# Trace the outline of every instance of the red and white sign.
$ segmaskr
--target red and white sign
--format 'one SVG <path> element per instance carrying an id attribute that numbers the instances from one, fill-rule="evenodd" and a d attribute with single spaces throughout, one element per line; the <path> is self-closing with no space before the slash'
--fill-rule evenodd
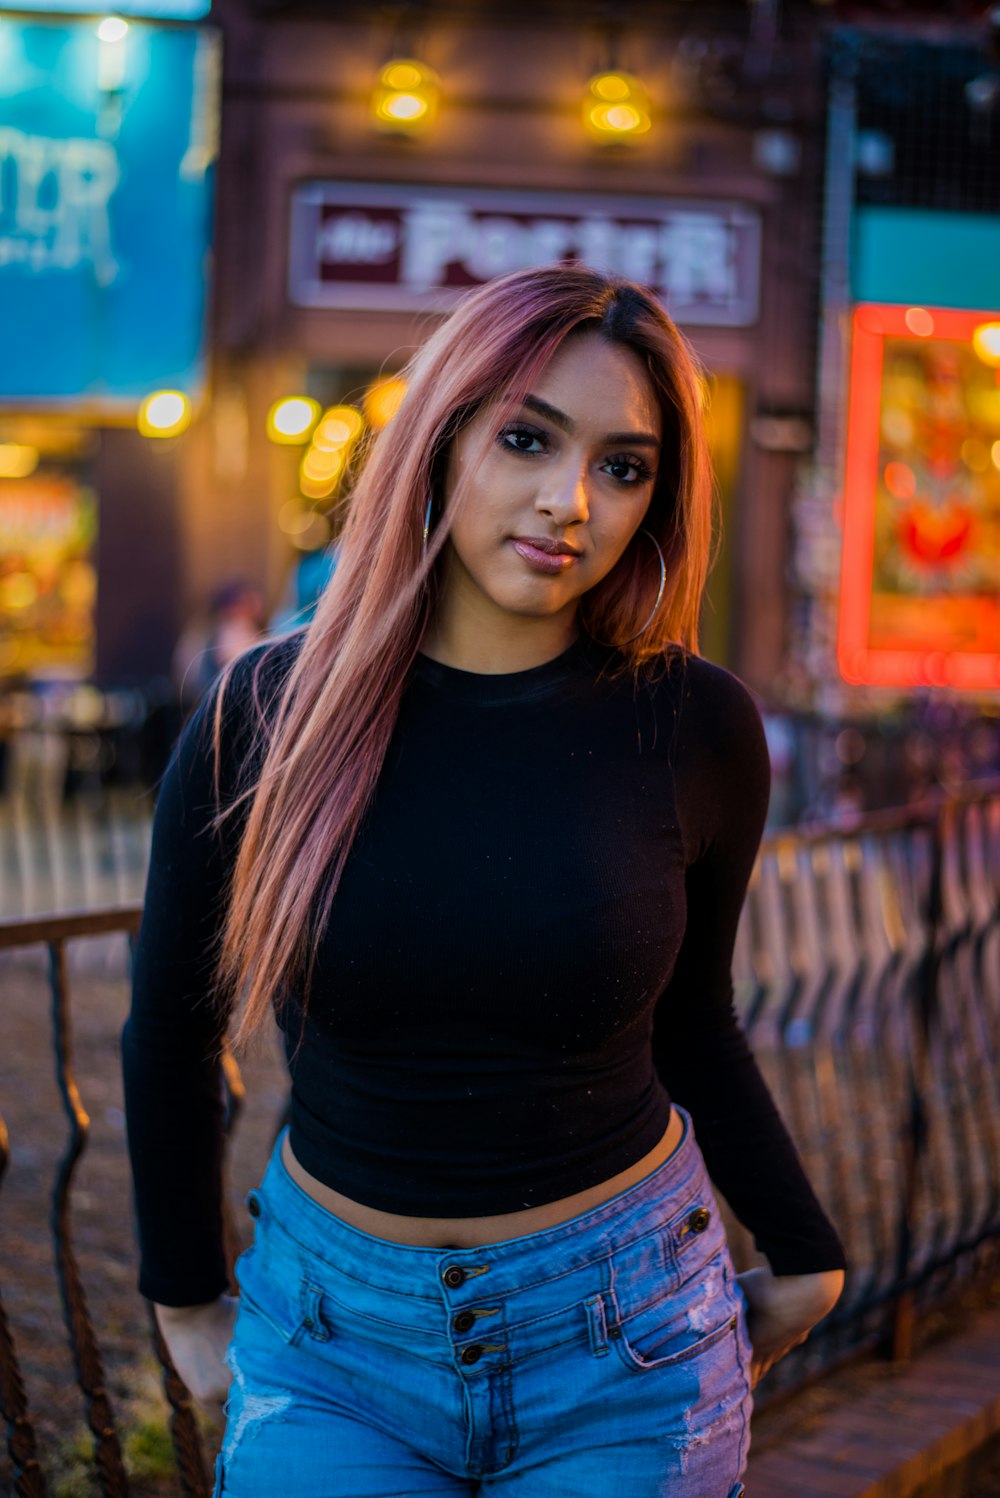
<path id="1" fill-rule="evenodd" d="M 292 198 L 289 295 L 300 306 L 394 310 L 447 310 L 465 290 L 517 269 L 569 259 L 633 279 L 653 289 L 679 323 L 746 326 L 758 316 L 761 225 L 756 210 L 738 203 L 396 186 L 319 182 L 299 185 Z"/>

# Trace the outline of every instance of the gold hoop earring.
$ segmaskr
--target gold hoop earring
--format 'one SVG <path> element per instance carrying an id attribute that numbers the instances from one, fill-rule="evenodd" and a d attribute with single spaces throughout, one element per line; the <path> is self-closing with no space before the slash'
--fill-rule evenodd
<path id="1" fill-rule="evenodd" d="M 657 594 L 652 610 L 640 629 L 626 639 L 615 644 L 614 649 L 633 641 L 646 631 L 655 618 L 660 606 L 665 591 L 666 577 L 666 570 L 665 559 L 659 543 L 654 535 L 648 529 L 641 527 L 639 533 L 646 535 L 652 542 L 656 550 L 659 562 L 660 576 Z M 597 640 L 598 644 L 607 644 L 607 642 Z"/>

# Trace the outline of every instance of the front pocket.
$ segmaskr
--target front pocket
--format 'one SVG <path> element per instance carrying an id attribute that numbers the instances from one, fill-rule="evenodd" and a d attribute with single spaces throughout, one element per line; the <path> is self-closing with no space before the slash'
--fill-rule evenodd
<path id="1" fill-rule="evenodd" d="M 619 1328 L 619 1335 L 613 1339 L 626 1366 L 644 1371 L 676 1365 L 695 1358 L 711 1349 L 726 1338 L 735 1335 L 737 1322 L 735 1315 L 707 1334 L 695 1333 L 688 1327 L 664 1338 L 665 1329 L 661 1328 L 660 1334 L 640 1341 L 633 1332 L 631 1336 L 625 1327 Z"/>
<path id="2" fill-rule="evenodd" d="M 616 1274 L 612 1296 L 610 1339 L 615 1342 L 626 1365 L 638 1369 L 650 1369 L 680 1363 L 708 1351 L 727 1336 L 733 1338 L 735 1359 L 739 1309 L 729 1286 L 726 1265 L 729 1256 L 724 1250 L 678 1289 L 662 1288 L 653 1300 L 647 1300 L 649 1284 Z"/>
<path id="3" fill-rule="evenodd" d="M 288 1345 L 296 1345 L 311 1326 L 303 1300 L 304 1283 L 298 1276 L 294 1287 L 286 1287 L 280 1275 L 263 1268 L 251 1249 L 237 1261 L 236 1276 L 240 1289 L 240 1310 L 244 1311 L 251 1327 L 255 1321 L 265 1325 Z M 241 1333 L 246 1333 L 245 1326 L 240 1328 Z"/>

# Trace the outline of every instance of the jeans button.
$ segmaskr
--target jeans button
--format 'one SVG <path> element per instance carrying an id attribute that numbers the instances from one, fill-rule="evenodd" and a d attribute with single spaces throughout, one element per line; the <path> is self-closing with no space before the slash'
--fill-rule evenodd
<path id="1" fill-rule="evenodd" d="M 462 1363 L 466 1365 L 472 1365 L 479 1361 L 483 1350 L 480 1344 L 471 1344 L 462 1351 L 461 1356 Z"/>
<path id="2" fill-rule="evenodd" d="M 450 1288 L 455 1289 L 459 1288 L 464 1282 L 466 1278 L 466 1272 L 459 1266 L 452 1265 L 446 1268 L 443 1272 L 442 1278 L 445 1285 Z"/>
<path id="3" fill-rule="evenodd" d="M 704 1232 L 709 1224 L 711 1216 L 710 1210 L 704 1207 L 698 1207 L 691 1212 L 687 1220 L 687 1226 L 690 1231 L 696 1234 Z"/>
<path id="4" fill-rule="evenodd" d="M 475 1323 L 476 1318 L 472 1311 L 466 1310 L 462 1310 L 453 1317 L 453 1326 L 454 1330 L 460 1333 L 464 1333 L 470 1330 Z"/>

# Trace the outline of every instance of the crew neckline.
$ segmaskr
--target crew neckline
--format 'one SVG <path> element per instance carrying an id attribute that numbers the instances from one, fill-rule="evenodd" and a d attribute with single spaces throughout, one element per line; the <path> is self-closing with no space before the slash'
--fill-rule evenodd
<path id="1" fill-rule="evenodd" d="M 546 694 L 580 673 L 580 667 L 594 648 L 594 642 L 583 632 L 558 656 L 537 666 L 513 672 L 485 673 L 471 671 L 447 665 L 419 652 L 415 657 L 412 673 L 415 680 L 470 700 L 504 702 L 525 700 Z"/>

